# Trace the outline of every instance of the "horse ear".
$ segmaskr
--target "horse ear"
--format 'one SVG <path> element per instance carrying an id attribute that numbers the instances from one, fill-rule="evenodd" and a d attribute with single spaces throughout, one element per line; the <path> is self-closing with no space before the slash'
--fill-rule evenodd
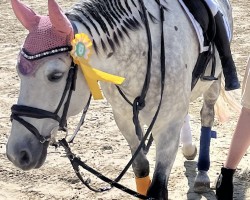
<path id="1" fill-rule="evenodd" d="M 70 22 L 66 16 L 63 12 L 60 7 L 56 2 L 55 0 L 48 0 L 48 7 L 50 20 L 53 26 L 59 31 L 67 34 L 68 36 L 69 34 L 72 40 L 74 38 L 73 33 L 73 28 Z"/>
<path id="2" fill-rule="evenodd" d="M 32 10 L 28 7 L 23 4 L 18 0 L 11 0 L 12 7 L 15 14 L 17 18 L 22 24 L 26 29 L 30 30 L 39 23 L 40 19 L 40 17 Z"/>

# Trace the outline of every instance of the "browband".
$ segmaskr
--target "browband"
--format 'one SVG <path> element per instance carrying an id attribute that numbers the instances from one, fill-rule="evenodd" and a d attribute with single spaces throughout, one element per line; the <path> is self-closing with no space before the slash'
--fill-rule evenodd
<path id="1" fill-rule="evenodd" d="M 64 52 L 67 52 L 72 50 L 72 47 L 70 46 L 62 46 L 60 47 L 59 47 L 49 50 L 36 54 L 32 55 L 27 52 L 23 47 L 21 50 L 21 55 L 28 60 L 35 60 L 43 58 L 49 56 L 57 54 Z"/>

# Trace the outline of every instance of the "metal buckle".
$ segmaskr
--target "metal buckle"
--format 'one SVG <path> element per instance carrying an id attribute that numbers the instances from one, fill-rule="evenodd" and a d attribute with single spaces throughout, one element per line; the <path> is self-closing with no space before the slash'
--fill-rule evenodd
<path id="1" fill-rule="evenodd" d="M 48 142 L 50 141 L 50 137 L 44 137 L 42 136 L 40 140 L 39 140 L 41 144 L 45 144 L 43 143 Z"/>

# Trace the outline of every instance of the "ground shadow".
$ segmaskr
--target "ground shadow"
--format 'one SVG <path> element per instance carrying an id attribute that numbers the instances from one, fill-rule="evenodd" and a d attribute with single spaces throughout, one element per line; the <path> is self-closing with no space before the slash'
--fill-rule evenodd
<path id="1" fill-rule="evenodd" d="M 187 193 L 187 199 L 190 200 L 199 200 L 203 198 L 210 200 L 216 200 L 215 192 L 212 190 L 209 191 L 209 192 L 198 194 L 200 193 L 195 193 L 193 189 L 194 183 L 195 178 L 197 174 L 196 167 L 197 169 L 197 162 L 195 161 L 185 161 L 184 164 L 185 169 L 186 167 L 185 176 L 187 177 L 188 181 L 189 189 Z"/>

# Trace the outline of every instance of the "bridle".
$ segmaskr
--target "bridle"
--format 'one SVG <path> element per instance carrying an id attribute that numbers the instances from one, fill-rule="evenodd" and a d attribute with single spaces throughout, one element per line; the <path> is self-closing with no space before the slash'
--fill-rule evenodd
<path id="1" fill-rule="evenodd" d="M 53 112 L 41 109 L 23 105 L 18 105 L 16 104 L 11 107 L 11 121 L 16 120 L 25 127 L 38 139 L 40 143 L 44 144 L 45 142 L 49 142 L 52 136 L 45 136 L 41 135 L 35 126 L 34 126 L 22 118 L 20 117 L 27 117 L 39 119 L 43 119 L 47 118 L 55 120 L 59 123 L 59 130 L 66 131 L 67 129 L 67 121 L 66 119 L 72 94 L 75 89 L 77 74 L 77 70 L 78 68 L 76 64 L 72 61 L 68 74 L 65 87 L 58 105 L 55 111 Z M 71 46 L 64 46 L 34 55 L 29 55 L 22 49 L 21 53 L 26 59 L 31 60 L 35 60 L 40 59 L 44 57 L 53 55 L 58 54 L 63 52 L 67 52 L 71 50 Z M 63 106 L 62 116 L 57 115 Z"/>
<path id="2" fill-rule="evenodd" d="M 58 130 L 61 131 L 67 132 L 67 115 L 73 91 L 75 92 L 78 67 L 74 62 L 72 57 L 72 60 L 66 81 L 65 87 L 58 105 L 55 111 L 53 112 L 41 109 L 28 106 L 14 104 L 11 108 L 11 121 L 16 120 L 30 131 L 39 141 L 39 142 L 43 144 L 51 140 L 51 135 L 47 136 L 43 136 L 37 129 L 37 128 L 20 117 L 27 117 L 39 119 L 52 119 L 58 122 L 59 126 Z M 73 46 L 62 46 L 55 48 L 51 49 L 32 55 L 27 52 L 23 47 L 21 51 L 21 55 L 28 60 L 32 61 L 40 59 L 62 53 L 71 51 Z M 82 117 L 75 132 L 71 138 L 70 138 L 69 142 L 73 142 L 74 138 L 77 134 L 77 130 L 81 128 L 78 127 L 81 126 L 83 122 L 91 100 L 91 95 L 90 95 L 87 103 L 83 111 Z M 70 21 L 73 28 L 75 34 L 79 32 L 75 24 L 71 21 Z M 61 117 L 58 114 L 63 106 L 63 109 Z"/>

